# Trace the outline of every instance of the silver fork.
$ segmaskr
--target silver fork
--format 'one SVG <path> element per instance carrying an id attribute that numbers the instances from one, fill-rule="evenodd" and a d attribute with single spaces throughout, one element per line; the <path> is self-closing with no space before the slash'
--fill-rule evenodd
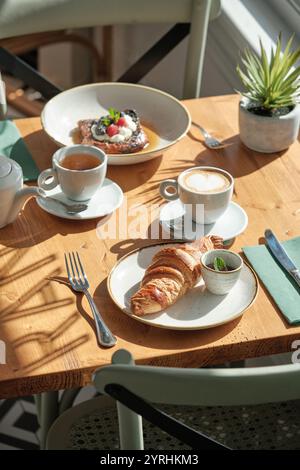
<path id="1" fill-rule="evenodd" d="M 223 147 L 223 144 L 206 131 L 203 127 L 198 124 L 194 122 L 192 122 L 192 125 L 198 128 L 202 134 L 204 138 L 205 144 L 208 148 L 215 149 Z"/>
<path id="2" fill-rule="evenodd" d="M 82 292 L 87 298 L 93 314 L 94 320 L 96 325 L 97 337 L 100 344 L 105 347 L 111 347 L 115 345 L 117 340 L 106 325 L 100 314 L 92 297 L 88 290 L 90 286 L 79 256 L 78 252 L 74 252 L 65 254 L 65 263 L 69 281 L 73 290 L 77 292 Z"/>

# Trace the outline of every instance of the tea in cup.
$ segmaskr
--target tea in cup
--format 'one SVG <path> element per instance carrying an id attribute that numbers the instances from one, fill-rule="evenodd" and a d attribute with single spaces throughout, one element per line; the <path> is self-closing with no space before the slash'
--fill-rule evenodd
<path id="1" fill-rule="evenodd" d="M 92 146 L 82 145 L 71 145 L 73 146 L 64 147 L 56 151 L 52 158 L 52 162 L 53 168 L 43 171 L 38 178 L 38 186 L 46 191 L 52 189 L 58 185 L 60 185 L 62 192 L 70 199 L 76 201 L 88 201 L 102 185 L 106 175 L 107 167 L 107 156 L 102 150 Z"/>

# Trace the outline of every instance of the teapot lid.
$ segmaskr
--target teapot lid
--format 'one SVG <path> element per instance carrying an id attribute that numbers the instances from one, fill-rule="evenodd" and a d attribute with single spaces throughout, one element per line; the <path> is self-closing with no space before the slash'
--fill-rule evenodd
<path id="1" fill-rule="evenodd" d="M 7 157 L 3 156 L 0 155 L 0 179 L 9 175 L 12 169 L 12 165 L 10 161 Z"/>

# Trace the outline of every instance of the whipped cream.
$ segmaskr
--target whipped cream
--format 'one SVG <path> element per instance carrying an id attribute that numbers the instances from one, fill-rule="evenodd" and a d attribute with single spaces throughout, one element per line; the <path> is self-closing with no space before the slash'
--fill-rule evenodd
<path id="1" fill-rule="evenodd" d="M 107 133 L 101 134 L 97 134 L 97 123 L 93 124 L 91 128 L 91 132 L 94 139 L 100 141 L 104 142 L 117 143 L 121 143 L 126 141 L 130 139 L 135 131 L 137 130 L 137 126 L 133 119 L 129 115 L 125 114 L 124 117 L 126 122 L 126 126 L 119 126 L 119 132 L 113 136 L 109 136 Z"/>

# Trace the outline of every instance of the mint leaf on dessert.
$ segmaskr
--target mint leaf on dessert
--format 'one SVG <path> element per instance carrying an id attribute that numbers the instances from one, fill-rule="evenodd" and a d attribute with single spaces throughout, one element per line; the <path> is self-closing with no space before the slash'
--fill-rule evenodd
<path id="1" fill-rule="evenodd" d="M 110 109 L 109 107 L 109 115 L 110 117 L 113 121 L 115 123 L 118 121 L 121 116 L 121 115 L 120 111 L 116 110 L 116 109 L 111 107 Z"/>
<path id="2" fill-rule="evenodd" d="M 214 270 L 219 271 L 228 271 L 226 263 L 223 258 L 220 257 L 216 257 L 214 260 L 213 264 Z"/>
<path id="3" fill-rule="evenodd" d="M 106 127 L 107 127 L 111 124 L 111 120 L 110 116 L 102 116 L 100 119 L 101 124 L 105 126 Z"/>

